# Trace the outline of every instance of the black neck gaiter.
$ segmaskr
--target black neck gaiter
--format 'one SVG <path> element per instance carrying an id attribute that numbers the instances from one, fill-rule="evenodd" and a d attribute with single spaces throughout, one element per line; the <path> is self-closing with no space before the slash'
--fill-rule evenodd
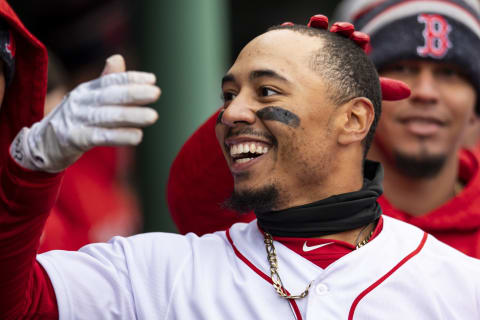
<path id="1" fill-rule="evenodd" d="M 295 237 L 313 237 L 334 234 L 358 228 L 366 225 L 379 219 L 382 210 L 376 200 L 383 192 L 382 182 L 383 178 L 383 169 L 380 163 L 366 160 L 364 166 L 364 182 L 361 190 L 354 192 L 336 195 L 313 203 L 278 211 L 262 212 L 255 212 L 258 222 L 260 228 L 274 236 Z"/>

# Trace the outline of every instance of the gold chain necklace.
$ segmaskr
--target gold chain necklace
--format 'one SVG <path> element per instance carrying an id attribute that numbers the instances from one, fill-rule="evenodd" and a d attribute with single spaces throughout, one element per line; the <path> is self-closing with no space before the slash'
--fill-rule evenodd
<path id="1" fill-rule="evenodd" d="M 289 299 L 298 299 L 303 298 L 308 295 L 309 290 L 313 282 L 313 281 L 310 282 L 305 290 L 301 294 L 297 295 L 291 295 L 287 293 L 283 286 L 283 284 L 278 273 L 278 262 L 275 248 L 273 244 L 273 238 L 269 233 L 265 232 L 264 235 L 264 242 L 266 247 L 267 255 L 270 266 L 271 279 L 273 283 L 273 287 L 280 296 Z"/>
<path id="2" fill-rule="evenodd" d="M 297 295 L 290 295 L 284 287 L 280 277 L 278 273 L 278 261 L 275 248 L 273 242 L 273 238 L 270 233 L 264 232 L 264 241 L 266 249 L 268 259 L 270 266 L 271 279 L 273 283 L 273 287 L 280 296 L 287 299 L 299 299 L 303 298 L 308 295 L 311 286 L 313 282 L 313 280 L 308 284 L 305 290 L 301 293 Z M 370 239 L 373 234 L 374 230 L 372 230 L 366 238 L 360 242 L 357 243 L 355 249 L 358 249 L 368 243 Z M 364 229 L 359 232 L 361 233 Z"/>

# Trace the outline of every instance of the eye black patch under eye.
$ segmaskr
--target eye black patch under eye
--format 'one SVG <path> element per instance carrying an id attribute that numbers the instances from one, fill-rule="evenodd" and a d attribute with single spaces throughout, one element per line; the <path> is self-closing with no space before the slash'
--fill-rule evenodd
<path id="1" fill-rule="evenodd" d="M 218 115 L 216 120 L 216 124 L 222 123 L 221 122 L 223 117 L 224 111 L 223 109 L 222 111 L 220 111 Z"/>
<path id="2" fill-rule="evenodd" d="M 290 111 L 287 110 L 280 107 L 270 106 L 257 111 L 256 113 L 259 118 L 263 120 L 272 120 L 281 122 L 285 124 L 294 128 L 298 127 L 300 123 L 299 117 Z"/>

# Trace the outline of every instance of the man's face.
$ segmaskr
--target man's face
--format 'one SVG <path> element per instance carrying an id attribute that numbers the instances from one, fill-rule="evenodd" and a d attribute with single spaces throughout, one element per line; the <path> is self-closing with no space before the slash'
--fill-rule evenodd
<path id="1" fill-rule="evenodd" d="M 254 39 L 244 48 L 223 80 L 222 90 L 225 101 L 225 110 L 216 128 L 217 137 L 222 148 L 228 165 L 233 175 L 236 192 L 256 192 L 272 186 L 278 191 L 278 198 L 272 209 L 280 209 L 310 202 L 317 199 L 309 199 L 318 195 L 315 190 L 321 188 L 334 158 L 333 153 L 335 142 L 331 137 L 331 122 L 336 109 L 326 96 L 325 84 L 321 77 L 308 66 L 313 52 L 319 49 L 319 40 L 312 41 L 312 38 L 289 30 L 276 30 L 264 34 Z"/>
<path id="2" fill-rule="evenodd" d="M 455 156 L 467 124 L 473 119 L 476 94 L 473 87 L 456 67 L 448 64 L 419 60 L 411 60 L 392 64 L 381 70 L 380 75 L 404 81 L 410 86 L 412 93 L 409 99 L 396 102 L 383 102 L 382 115 L 375 134 L 374 149 L 384 154 L 385 158 L 396 162 L 397 167 L 402 165 L 400 159 L 430 160 L 434 161 L 444 159 L 451 155 Z"/>

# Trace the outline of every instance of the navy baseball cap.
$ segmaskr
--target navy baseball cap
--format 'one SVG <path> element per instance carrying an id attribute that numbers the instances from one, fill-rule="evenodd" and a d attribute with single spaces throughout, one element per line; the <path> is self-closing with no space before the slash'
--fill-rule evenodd
<path id="1" fill-rule="evenodd" d="M 369 54 L 377 69 L 396 61 L 403 60 L 422 59 L 450 63 L 459 67 L 476 89 L 477 95 L 476 113 L 480 115 L 480 6 L 475 0 L 386 0 L 382 1 L 362 0 L 355 0 L 355 8 L 346 9 L 345 3 L 353 3 L 349 0 L 342 4 L 345 11 L 339 16 L 354 23 L 356 29 L 369 34 L 371 38 L 371 46 Z"/>

